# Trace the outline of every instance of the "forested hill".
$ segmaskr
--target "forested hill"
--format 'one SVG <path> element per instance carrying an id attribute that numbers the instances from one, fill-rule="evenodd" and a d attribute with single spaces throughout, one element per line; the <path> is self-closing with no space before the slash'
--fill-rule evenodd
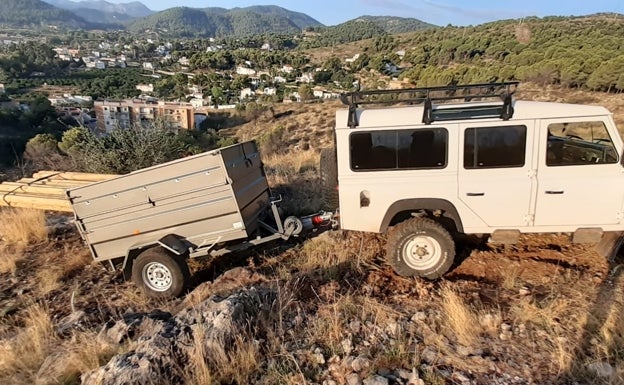
<path id="1" fill-rule="evenodd" d="M 42 26 L 48 26 L 52 25 L 57 26 L 75 28 L 91 28 L 92 25 L 80 17 L 69 11 L 60 9 L 39 0 L 0 0 L 0 26 L 5 27 L 19 27 Z"/>
<path id="2" fill-rule="evenodd" d="M 558 84 L 568 87 L 584 87 L 597 90 L 624 91 L 624 16 L 616 14 L 601 14 L 583 17 L 553 17 L 500 21 L 472 27 L 454 27 L 434 28 L 415 33 L 396 36 L 372 47 L 371 62 L 378 63 L 389 60 L 399 63 L 405 69 L 401 76 L 412 81 L 420 86 L 506 80 L 534 81 L 540 84 Z M 405 50 L 405 55 L 401 60 L 395 53 L 400 50 Z"/>
<path id="3" fill-rule="evenodd" d="M 236 8 L 229 10 L 221 8 L 213 8 L 199 9 L 183 7 L 172 8 L 135 21 L 129 26 L 130 30 L 137 33 L 148 30 L 157 31 L 171 36 L 192 37 L 214 37 L 245 36 L 268 33 L 297 33 L 304 27 L 320 25 L 322 24 L 306 15 L 274 6 L 254 6 L 245 8 Z"/>
<path id="4" fill-rule="evenodd" d="M 435 27 L 434 25 L 426 23 L 418 19 L 386 16 L 363 16 L 335 26 L 324 27 L 308 28 L 308 32 L 314 32 L 315 36 L 309 37 L 303 46 L 307 48 L 326 47 L 361 40 L 377 37 L 389 34 L 393 34 L 417 31 L 423 30 Z"/>

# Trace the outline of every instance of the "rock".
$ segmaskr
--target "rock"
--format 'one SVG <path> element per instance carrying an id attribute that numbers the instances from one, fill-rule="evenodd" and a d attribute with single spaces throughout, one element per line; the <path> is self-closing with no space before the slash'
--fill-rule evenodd
<path id="1" fill-rule="evenodd" d="M 421 354 L 423 361 L 427 363 L 432 365 L 436 363 L 438 360 L 438 352 L 434 349 L 430 347 L 426 347 Z"/>
<path id="2" fill-rule="evenodd" d="M 482 356 L 484 351 L 480 348 L 476 347 L 468 347 L 461 345 L 457 345 L 456 348 L 457 353 L 461 356 L 465 357 L 474 356 Z"/>
<path id="3" fill-rule="evenodd" d="M 339 364 L 335 363 L 333 363 L 329 365 L 328 370 L 329 374 L 333 377 L 335 378 L 339 378 L 342 374 L 343 373 L 342 368 Z"/>
<path id="4" fill-rule="evenodd" d="M 133 351 L 115 356 L 104 366 L 81 375 L 82 385 L 120 385 L 124 384 L 143 385 L 163 385 L 183 382 L 183 372 L 198 344 L 202 344 L 207 357 L 216 352 L 227 352 L 233 344 L 234 337 L 239 333 L 239 329 L 245 326 L 263 308 L 263 304 L 271 303 L 276 296 L 273 292 L 251 288 L 234 294 L 225 298 L 211 297 L 193 307 L 179 312 L 176 316 L 163 312 L 156 312 L 124 316 L 124 320 L 116 323 L 107 329 L 103 329 L 100 334 L 117 341 L 122 340 L 134 331 L 136 334 Z"/>
<path id="5" fill-rule="evenodd" d="M 360 372 L 370 367 L 370 360 L 365 357 L 359 356 L 352 361 L 351 366 L 352 370 L 355 372 Z"/>
<path id="6" fill-rule="evenodd" d="M 102 344 L 119 344 L 128 338 L 132 338 L 145 320 L 148 319 L 166 322 L 170 320 L 173 316 L 169 313 L 158 310 L 155 310 L 149 313 L 128 313 L 123 316 L 123 319 L 114 323 L 107 323 L 100 332 L 97 337 L 98 342 Z"/>
<path id="7" fill-rule="evenodd" d="M 360 377 L 357 373 L 351 373 L 346 376 L 346 381 L 347 385 L 363 385 L 362 379 Z"/>
<path id="8" fill-rule="evenodd" d="M 322 364 L 321 365 L 326 363 L 326 361 L 321 349 L 319 348 L 315 348 L 314 350 L 313 357 L 314 361 L 318 364 Z"/>
<path id="9" fill-rule="evenodd" d="M 406 380 L 410 378 L 411 374 L 411 372 L 407 370 L 403 369 L 399 369 L 396 371 L 399 378 Z"/>
<path id="10" fill-rule="evenodd" d="M 506 333 L 500 333 L 499 338 L 502 341 L 506 341 L 510 339 L 509 335 Z"/>
<path id="11" fill-rule="evenodd" d="M 360 332 L 361 330 L 361 324 L 359 321 L 355 320 L 356 321 L 351 321 L 349 324 L 349 329 L 350 329 L 352 333 L 356 334 Z"/>
<path id="12" fill-rule="evenodd" d="M 519 289 L 519 294 L 522 296 L 527 296 L 531 294 L 531 293 L 530 289 L 526 287 L 523 287 Z"/>
<path id="13" fill-rule="evenodd" d="M 388 324 L 385 329 L 386 333 L 394 337 L 398 336 L 401 330 L 401 326 L 399 323 L 395 322 L 392 322 Z"/>
<path id="14" fill-rule="evenodd" d="M 353 345 L 351 339 L 344 339 L 341 343 L 342 348 L 344 353 L 347 355 L 349 355 L 353 350 Z"/>
<path id="15" fill-rule="evenodd" d="M 472 349 L 468 347 L 462 345 L 458 345 L 456 348 L 457 353 L 461 356 L 466 357 L 471 355 L 472 353 Z"/>
<path id="16" fill-rule="evenodd" d="M 598 362 L 590 364 L 587 367 L 588 370 L 594 372 L 598 377 L 603 378 L 608 378 L 612 377 L 615 371 L 613 367 L 607 362 Z"/>
<path id="17" fill-rule="evenodd" d="M 414 369 L 413 367 L 412 371 L 406 379 L 408 380 L 407 385 L 425 385 L 425 384 L 424 380 L 420 379 L 419 375 L 415 367 Z"/>
<path id="18" fill-rule="evenodd" d="M 75 311 L 60 320 L 56 329 L 56 333 L 59 335 L 64 335 L 72 330 L 77 328 L 84 319 L 86 315 L 85 311 L 79 310 L 80 311 Z"/>
<path id="19" fill-rule="evenodd" d="M 356 357 L 350 356 L 346 356 L 342 361 L 341 366 L 344 368 L 350 370 L 348 371 L 352 370 L 352 364 L 355 358 Z"/>
<path id="20" fill-rule="evenodd" d="M 388 385 L 389 383 L 388 379 L 384 377 L 378 375 L 374 375 L 365 379 L 364 378 L 363 385 Z"/>
<path id="21" fill-rule="evenodd" d="M 465 375 L 459 372 L 454 372 L 451 377 L 453 379 L 463 384 L 470 384 L 470 379 Z"/>
<path id="22" fill-rule="evenodd" d="M 322 384 L 325 385 L 337 385 L 339 384 L 335 381 L 330 379 L 331 380 L 324 380 Z"/>
<path id="23" fill-rule="evenodd" d="M 425 312 L 423 311 L 419 311 L 412 316 L 411 321 L 414 322 L 423 321 L 427 319 L 427 316 Z"/>
<path id="24" fill-rule="evenodd" d="M 506 331 L 510 331 L 512 330 L 512 326 L 511 325 L 507 323 L 503 323 L 502 325 L 501 323 L 501 330 L 505 332 Z"/>

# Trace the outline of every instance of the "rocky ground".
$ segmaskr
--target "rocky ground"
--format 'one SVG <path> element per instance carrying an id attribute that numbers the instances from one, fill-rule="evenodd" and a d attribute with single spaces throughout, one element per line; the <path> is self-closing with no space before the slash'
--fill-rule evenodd
<path id="1" fill-rule="evenodd" d="M 0 374 L 4 383 L 163 384 L 257 383 L 262 384 L 514 384 L 621 383 L 624 371 L 620 355 L 622 343 L 622 284 L 620 265 L 608 263 L 589 248 L 569 245 L 565 236 L 529 236 L 516 246 L 477 245 L 461 246 L 457 265 L 444 279 L 435 282 L 397 277 L 383 260 L 383 236 L 333 230 L 287 244 L 275 244 L 245 254 L 192 262 L 196 285 L 182 298 L 166 302 L 149 301 L 118 275 L 88 261 L 88 254 L 72 229 L 49 242 L 28 246 L 14 273 L 4 273 L 0 282 L 0 306 L 1 326 Z M 47 273 L 64 263 L 70 254 L 79 257 L 73 268 L 59 274 L 57 287 L 43 285 Z M 25 364 L 18 353 L 32 342 L 41 359 Z M 47 338 L 35 337 L 32 330 L 47 316 L 51 329 Z"/>
<path id="2" fill-rule="evenodd" d="M 95 263 L 67 218 L 47 215 L 51 231 L 47 238 L 25 244 L 0 241 L 0 383 L 5 384 L 345 384 L 624 384 L 623 270 L 618 261 L 605 261 L 588 246 L 571 245 L 565 235 L 524 236 L 518 245 L 504 246 L 484 243 L 458 244 L 456 264 L 444 278 L 434 282 L 397 276 L 384 261 L 384 236 L 343 231 L 328 231 L 223 257 L 190 261 L 194 281 L 184 297 L 169 301 L 147 300 L 131 283 L 124 282 L 120 274 Z M 271 185 L 292 203 L 286 211 L 303 214 L 318 208 L 317 151 L 330 143 L 335 103 L 304 106 L 283 106 L 244 125 L 237 134 L 243 139 L 256 138 L 261 144 Z M 557 91 L 543 90 L 534 97 L 559 98 Z M 622 102 L 610 97 L 611 109 L 622 110 Z"/>

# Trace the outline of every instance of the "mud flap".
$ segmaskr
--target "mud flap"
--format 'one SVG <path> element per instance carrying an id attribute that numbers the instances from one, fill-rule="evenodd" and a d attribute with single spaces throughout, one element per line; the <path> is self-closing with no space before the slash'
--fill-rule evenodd
<path id="1" fill-rule="evenodd" d="M 596 252 L 608 260 L 611 261 L 615 259 L 621 246 L 624 242 L 624 232 L 605 232 L 602 237 L 600 241 L 595 247 Z"/>

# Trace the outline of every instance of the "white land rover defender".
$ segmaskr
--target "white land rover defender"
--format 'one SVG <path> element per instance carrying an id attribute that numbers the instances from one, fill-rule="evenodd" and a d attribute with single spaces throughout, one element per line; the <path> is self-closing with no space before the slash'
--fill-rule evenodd
<path id="1" fill-rule="evenodd" d="M 342 101 L 349 107 L 336 112 L 335 150 L 323 151 L 321 158 L 321 176 L 329 204 L 339 208 L 340 227 L 347 230 L 387 233 L 387 260 L 398 274 L 436 279 L 449 270 L 454 260 L 456 237 L 463 234 L 489 234 L 494 242 L 514 243 L 522 233 L 570 232 L 573 242 L 602 243 L 602 250 L 613 250 L 624 227 L 624 168 L 622 162 L 624 145 L 609 111 L 603 107 L 546 102 L 516 101 L 512 97 L 518 86 L 517 82 L 394 90 L 359 91 L 343 95 Z M 360 108 L 363 104 L 403 104 L 385 108 Z"/>

